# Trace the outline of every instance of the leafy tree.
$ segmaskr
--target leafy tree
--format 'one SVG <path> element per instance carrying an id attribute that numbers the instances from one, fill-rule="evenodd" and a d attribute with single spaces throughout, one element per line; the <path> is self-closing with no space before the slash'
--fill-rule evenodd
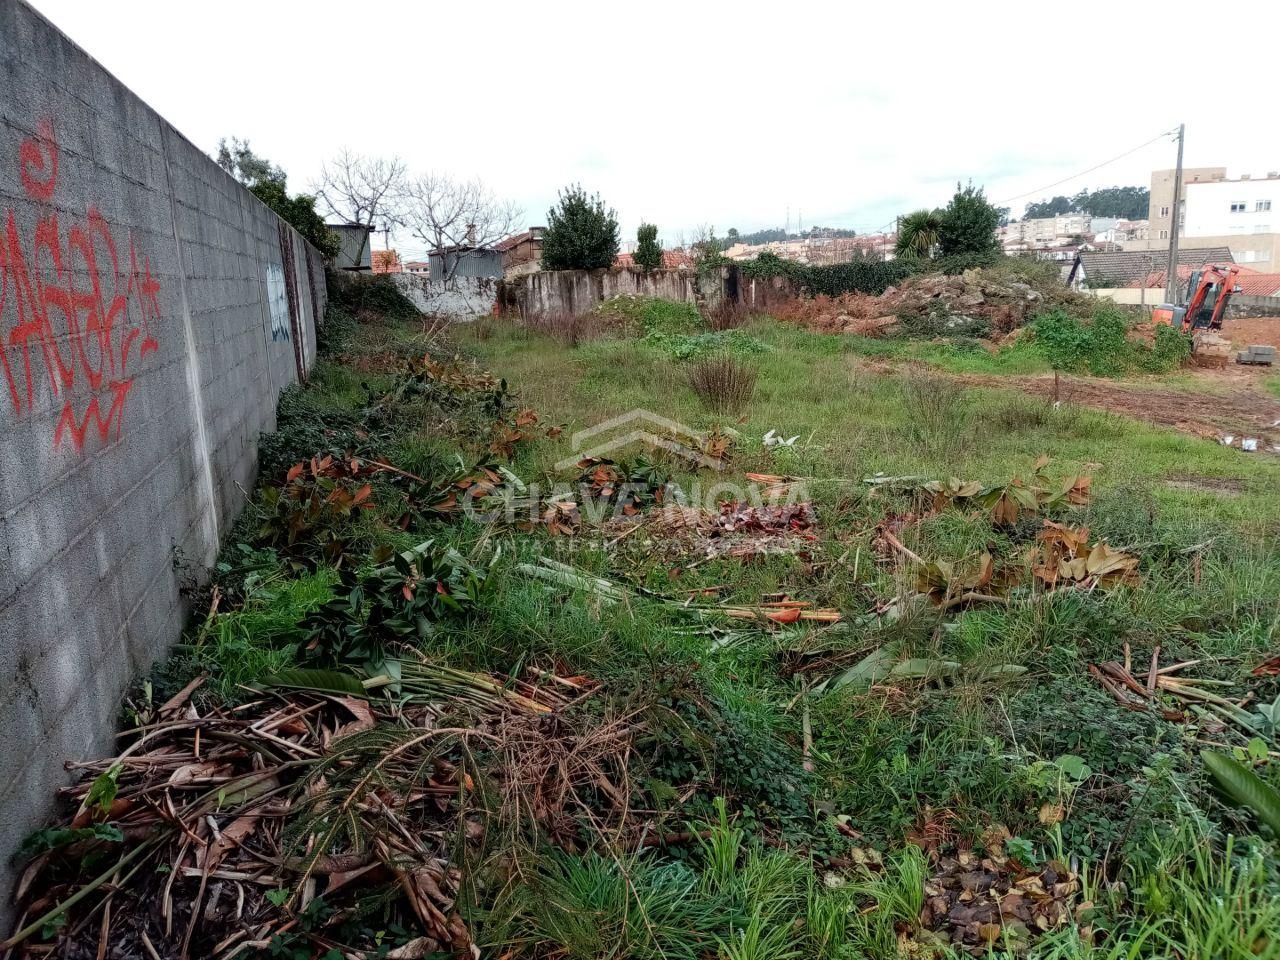
<path id="1" fill-rule="evenodd" d="M 340 240 L 327 227 L 315 208 L 316 198 L 305 193 L 290 197 L 287 190 L 287 177 L 283 169 L 252 150 L 248 141 L 235 137 L 220 139 L 216 161 L 225 171 L 247 187 L 257 198 L 293 227 L 325 257 L 332 258 L 338 254 Z"/>
<path id="2" fill-rule="evenodd" d="M 898 255 L 914 255 L 921 258 L 931 257 L 940 240 L 940 234 L 942 222 L 942 211 L 921 209 L 903 217 L 899 226 L 896 248 Z"/>
<path id="3" fill-rule="evenodd" d="M 1148 188 L 1132 186 L 1101 189 L 1089 194 L 1082 208 L 1095 217 L 1113 217 L 1127 219 L 1146 219 L 1149 209 L 1150 192 Z"/>
<path id="4" fill-rule="evenodd" d="M 250 192 L 292 226 L 325 257 L 331 259 L 339 253 L 340 242 L 336 234 L 328 228 L 315 208 L 316 198 L 309 195 L 300 194 L 290 197 L 286 189 L 285 180 L 262 180 L 249 187 Z"/>
<path id="5" fill-rule="evenodd" d="M 786 231 L 781 228 L 767 228 L 750 233 L 737 235 L 736 242 L 753 245 L 783 240 L 787 239 Z"/>
<path id="6" fill-rule="evenodd" d="M 956 193 L 941 215 L 938 232 L 938 245 L 940 254 L 945 257 L 961 254 L 982 254 L 999 250 L 996 232 L 1000 217 L 999 210 L 987 200 L 982 189 L 971 184 L 962 187 L 958 182 Z"/>
<path id="7" fill-rule="evenodd" d="M 637 245 L 634 255 L 635 263 L 647 272 L 659 268 L 662 264 L 662 248 L 657 239 L 657 225 L 642 223 L 637 232 Z"/>
<path id="8" fill-rule="evenodd" d="M 1045 200 L 1035 203 L 1028 204 L 1023 219 L 1043 219 L 1068 213 L 1073 211 L 1074 198 L 1058 195 L 1049 200 Z"/>
<path id="9" fill-rule="evenodd" d="M 216 161 L 225 171 L 248 188 L 262 182 L 275 181 L 283 185 L 286 179 L 286 175 L 282 168 L 252 150 L 248 141 L 234 136 L 230 138 L 220 138 L 216 157 Z"/>
<path id="10" fill-rule="evenodd" d="M 727 239 L 732 243 L 738 242 L 740 237 L 739 231 L 735 228 L 729 228 L 727 232 Z"/>
<path id="11" fill-rule="evenodd" d="M 1149 209 L 1149 188 L 1136 186 L 1106 188 L 1093 191 L 1082 190 L 1072 197 L 1060 195 L 1028 205 L 1024 214 L 1024 219 L 1038 219 L 1076 212 L 1084 212 L 1096 217 L 1112 217 L 1124 219 L 1145 219 Z"/>
<path id="12" fill-rule="evenodd" d="M 543 241 L 542 256 L 544 268 L 551 270 L 578 269 L 586 270 L 607 268 L 615 261 L 619 247 L 619 231 L 615 210 L 606 207 L 598 194 L 593 197 L 588 196 L 580 185 L 573 185 L 560 192 L 558 204 L 548 211 L 548 225 Z"/>
<path id="13" fill-rule="evenodd" d="M 688 250 L 698 270 L 702 272 L 721 265 L 725 260 L 722 253 L 727 245 L 716 237 L 713 225 L 701 225 L 694 230 L 694 238 L 688 246 Z"/>

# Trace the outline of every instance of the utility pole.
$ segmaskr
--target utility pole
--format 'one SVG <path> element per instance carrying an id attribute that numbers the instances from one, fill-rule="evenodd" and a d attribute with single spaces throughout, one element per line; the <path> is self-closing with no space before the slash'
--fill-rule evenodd
<path id="1" fill-rule="evenodd" d="M 1179 239 L 1180 206 L 1181 202 L 1183 158 L 1185 133 L 1185 124 L 1180 124 L 1177 135 L 1178 145 L 1173 197 L 1171 211 L 1169 257 L 1166 278 L 1166 297 L 1168 302 L 1176 306 L 1180 304 L 1181 290 L 1177 274 Z"/>

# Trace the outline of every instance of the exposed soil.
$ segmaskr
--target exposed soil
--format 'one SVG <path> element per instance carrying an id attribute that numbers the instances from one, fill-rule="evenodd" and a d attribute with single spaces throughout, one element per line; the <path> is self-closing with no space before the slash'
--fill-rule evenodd
<path id="1" fill-rule="evenodd" d="M 1231 435 L 1233 446 L 1239 447 L 1242 438 L 1257 438 L 1259 454 L 1280 454 L 1280 400 L 1261 387 L 1261 378 L 1279 372 L 1275 367 L 1252 367 L 1231 363 L 1222 369 L 1188 369 L 1185 374 L 1204 384 L 1188 390 L 1159 385 L 1158 381 L 1123 382 L 1071 375 L 1060 378 L 1059 399 L 1065 403 L 1073 403 L 1167 427 L 1207 439 L 1221 440 Z M 1050 400 L 1054 394 L 1054 375 L 1016 376 L 957 374 L 937 370 L 938 374 L 974 386 L 1013 388 Z M 894 373 L 913 362 L 879 359 L 865 363 L 868 368 L 880 373 Z M 1280 339 L 1280 320 L 1266 320 L 1278 327 L 1273 335 Z M 1235 340 L 1237 330 L 1227 330 Z"/>
<path id="2" fill-rule="evenodd" d="M 1150 387 L 1098 379 L 1071 376 L 1061 378 L 1059 397 L 1062 401 L 1078 404 L 1168 427 L 1209 439 L 1219 439 L 1226 435 L 1234 436 L 1237 446 L 1241 437 L 1258 438 L 1260 451 L 1280 442 L 1280 401 L 1250 383 L 1232 384 L 1226 389 L 1215 393 Z M 963 375 L 957 379 L 986 386 L 1017 387 L 1034 395 L 1052 399 L 1054 390 L 1054 376 L 1010 377 Z M 1216 379 L 1229 381 L 1236 378 L 1220 376 Z"/>
<path id="3" fill-rule="evenodd" d="M 1243 491 L 1244 486 L 1240 481 L 1220 478 L 1186 476 L 1188 477 L 1173 478 L 1165 480 L 1165 486 L 1170 488 L 1195 492 L 1205 492 L 1223 496 L 1237 496 Z"/>
<path id="4" fill-rule="evenodd" d="M 1270 345 L 1280 348 L 1280 317 L 1229 319 L 1223 323 L 1223 335 L 1232 342 L 1235 347 L 1242 348 L 1255 344 Z"/>

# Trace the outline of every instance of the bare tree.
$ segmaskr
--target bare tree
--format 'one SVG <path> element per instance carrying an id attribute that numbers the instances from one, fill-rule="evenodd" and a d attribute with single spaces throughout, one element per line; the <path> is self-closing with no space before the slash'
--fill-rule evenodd
<path id="1" fill-rule="evenodd" d="M 362 259 L 369 232 L 376 227 L 378 221 L 394 226 L 402 223 L 407 171 L 405 163 L 397 157 L 379 157 L 365 156 L 344 148 L 336 158 L 322 166 L 319 179 L 313 186 L 318 202 L 328 215 L 368 228 L 362 235 L 360 247 L 356 255 L 357 261 Z"/>
<path id="2" fill-rule="evenodd" d="M 440 252 L 445 280 L 451 279 L 462 261 L 491 246 L 511 233 L 523 213 L 512 201 L 500 200 L 479 180 L 457 181 L 445 174 L 431 173 L 417 178 L 407 186 L 403 208 L 403 221 L 413 235 L 434 252 Z"/>

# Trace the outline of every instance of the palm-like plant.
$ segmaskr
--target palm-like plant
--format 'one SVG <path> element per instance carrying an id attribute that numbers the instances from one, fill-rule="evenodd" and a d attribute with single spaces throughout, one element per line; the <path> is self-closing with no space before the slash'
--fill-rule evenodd
<path id="1" fill-rule="evenodd" d="M 930 257 L 939 242 L 942 219 L 940 211 L 926 210 L 922 209 L 904 216 L 900 223 L 896 245 L 896 251 L 899 255 L 912 254 L 924 258 Z"/>

